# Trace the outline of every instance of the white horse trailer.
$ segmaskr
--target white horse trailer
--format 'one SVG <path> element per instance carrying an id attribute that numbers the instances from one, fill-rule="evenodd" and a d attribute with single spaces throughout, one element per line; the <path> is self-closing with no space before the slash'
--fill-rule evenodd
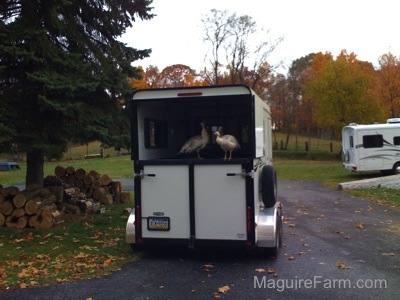
<path id="1" fill-rule="evenodd" d="M 343 166 L 347 169 L 357 172 L 368 171 L 381 171 L 390 174 L 400 174 L 400 119 L 396 118 L 394 119 L 388 119 L 387 123 L 362 125 L 352 123 L 342 128 L 342 152 Z"/>
<path id="2" fill-rule="evenodd" d="M 282 221 L 282 208 L 277 199 L 277 188 L 276 173 L 272 164 L 271 117 L 269 106 L 250 89 L 243 85 L 198 87 L 141 90 L 137 91 L 130 102 L 132 157 L 134 164 L 135 204 L 126 226 L 126 241 L 134 248 L 147 245 L 151 246 L 168 245 L 183 246 L 191 248 L 212 247 L 236 247 L 250 249 L 262 248 L 276 255 L 281 243 Z M 195 154 L 177 155 L 185 141 L 191 137 L 200 134 L 200 123 L 206 123 L 210 139 L 206 146 L 201 152 L 201 159 Z M 240 144 L 240 150 L 233 152 L 232 159 L 228 160 L 223 159 L 224 153 L 216 142 L 213 132 L 222 127 L 225 134 L 234 135 Z"/>

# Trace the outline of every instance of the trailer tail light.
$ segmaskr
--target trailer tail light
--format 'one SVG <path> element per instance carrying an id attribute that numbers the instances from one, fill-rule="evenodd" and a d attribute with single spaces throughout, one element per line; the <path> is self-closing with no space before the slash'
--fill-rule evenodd
<path id="1" fill-rule="evenodd" d="M 248 249 L 252 249 L 254 246 L 252 241 L 250 237 L 252 236 L 252 225 L 254 221 L 252 217 L 251 208 L 252 207 L 248 206 L 246 212 L 246 225 L 247 233 L 246 248 Z"/>
<path id="2" fill-rule="evenodd" d="M 251 208 L 249 207 L 247 207 L 247 215 L 246 213 L 247 217 L 246 223 L 247 225 L 247 233 L 250 233 L 251 231 Z"/>
<path id="3" fill-rule="evenodd" d="M 353 171 L 357 171 L 357 166 L 353 166 L 352 169 Z"/>

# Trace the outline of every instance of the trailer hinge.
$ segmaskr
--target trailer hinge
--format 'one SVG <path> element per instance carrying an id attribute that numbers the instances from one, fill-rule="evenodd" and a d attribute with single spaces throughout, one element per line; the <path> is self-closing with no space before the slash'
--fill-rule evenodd
<path id="1" fill-rule="evenodd" d="M 243 168 L 241 173 L 228 173 L 225 175 L 230 176 L 242 176 L 243 178 L 248 177 L 254 178 L 254 170 L 249 171 L 251 172 L 246 172 Z"/>
<path id="2" fill-rule="evenodd" d="M 141 170 L 140 173 L 134 173 L 134 177 L 136 178 L 137 177 L 143 178 L 142 179 L 146 176 L 150 177 L 154 177 L 157 175 L 155 174 L 146 174 L 142 171 L 144 170 Z"/>

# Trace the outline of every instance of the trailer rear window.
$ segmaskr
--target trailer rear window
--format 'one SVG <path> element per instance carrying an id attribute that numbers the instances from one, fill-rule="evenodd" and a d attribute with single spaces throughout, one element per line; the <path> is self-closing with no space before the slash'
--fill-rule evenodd
<path id="1" fill-rule="evenodd" d="M 383 136 L 381 135 L 367 135 L 363 136 L 363 147 L 366 148 L 379 148 L 383 147 Z"/>
<path id="2" fill-rule="evenodd" d="M 168 146 L 168 126 L 167 122 L 159 120 L 151 119 L 147 119 L 147 117 L 144 121 L 145 135 L 145 147 L 149 149 L 154 148 L 167 148 Z"/>
<path id="3" fill-rule="evenodd" d="M 393 144 L 396 145 L 400 145 L 400 136 L 395 136 L 393 139 Z"/>

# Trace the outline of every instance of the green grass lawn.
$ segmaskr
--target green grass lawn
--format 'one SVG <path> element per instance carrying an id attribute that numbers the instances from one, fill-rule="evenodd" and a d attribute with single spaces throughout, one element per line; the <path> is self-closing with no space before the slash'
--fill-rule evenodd
<path id="1" fill-rule="evenodd" d="M 54 175 L 54 171 L 56 166 L 66 167 L 71 166 L 75 167 L 75 169 L 82 168 L 88 171 L 93 170 L 101 174 L 108 174 L 112 179 L 117 178 L 133 178 L 133 163 L 129 155 L 125 155 L 123 156 L 112 156 L 101 159 L 102 158 L 85 159 L 73 160 L 59 161 L 45 162 L 44 167 L 44 176 L 50 175 Z M 26 162 L 19 162 L 21 170 L 6 172 L 0 172 L 0 185 L 7 186 L 17 184 L 25 184 L 26 168 Z"/>

